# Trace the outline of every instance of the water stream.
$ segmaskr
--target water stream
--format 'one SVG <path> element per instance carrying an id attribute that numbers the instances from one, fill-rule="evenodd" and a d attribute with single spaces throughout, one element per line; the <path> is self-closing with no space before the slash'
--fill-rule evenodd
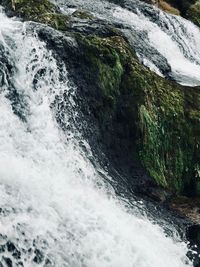
<path id="1" fill-rule="evenodd" d="M 0 47 L 1 51 L 0 90 L 0 266 L 27 266 L 110 267 L 172 267 L 193 266 L 186 256 L 188 250 L 187 244 L 181 241 L 175 230 L 173 236 L 167 236 L 163 229 L 155 222 L 151 221 L 135 207 L 127 205 L 123 200 L 116 196 L 113 189 L 103 180 L 79 144 L 81 140 L 87 148 L 88 153 L 92 153 L 74 124 L 66 133 L 61 130 L 56 121 L 57 110 L 51 106 L 56 101 L 61 101 L 64 93 L 68 96 L 68 112 L 65 118 L 65 124 L 73 124 L 73 116 L 77 116 L 76 104 L 73 97 L 76 93 L 76 88 L 72 86 L 68 79 L 68 73 L 64 65 L 56 60 L 51 52 L 46 47 L 45 43 L 39 40 L 36 33 L 27 30 L 28 24 L 9 18 L 1 10 L 0 17 Z M 124 21 L 124 14 L 120 7 L 113 12 L 113 17 Z M 191 65 L 197 69 L 195 79 L 199 79 L 198 72 L 199 64 L 197 56 L 197 63 Z M 156 38 L 149 29 L 149 34 L 153 45 Z M 174 68 L 181 72 L 177 66 L 183 66 L 179 60 Z M 162 50 L 160 45 L 160 51 L 167 56 Z M 131 24 L 133 20 L 125 22 Z"/>

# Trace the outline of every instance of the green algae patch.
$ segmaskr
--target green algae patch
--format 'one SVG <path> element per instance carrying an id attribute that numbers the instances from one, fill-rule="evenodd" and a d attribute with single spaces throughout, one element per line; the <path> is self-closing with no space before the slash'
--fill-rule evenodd
<path id="1" fill-rule="evenodd" d="M 80 64 L 84 66 L 85 79 L 89 84 L 93 86 L 93 91 L 89 97 L 93 100 L 90 103 L 91 109 L 98 121 L 104 137 L 110 130 L 112 139 L 116 139 L 114 146 L 123 148 L 120 143 L 122 139 L 126 141 L 130 156 L 136 153 L 145 168 L 157 184 L 176 192 L 196 195 L 200 195 L 200 100 L 200 87 L 185 87 L 160 77 L 141 64 L 125 39 L 114 28 L 108 37 L 100 37 L 92 35 L 85 36 L 84 34 L 71 33 L 76 39 L 79 46 L 79 53 L 81 54 L 76 57 Z M 40 1 L 38 0 L 5 0 L 3 5 L 13 10 L 14 14 L 21 17 L 25 20 L 30 20 L 46 24 L 56 29 L 64 31 L 68 29 L 69 18 L 58 11 L 56 6 L 47 0 Z M 77 12 L 73 15 L 86 20 L 92 19 L 81 12 Z"/>
<path id="2" fill-rule="evenodd" d="M 85 59 L 90 73 L 92 73 L 96 88 L 101 96 L 98 100 L 100 103 L 95 107 L 97 115 L 101 124 L 104 124 L 109 119 L 116 118 L 115 113 L 123 112 L 127 117 L 120 121 L 121 131 L 130 131 L 129 142 L 135 144 L 141 161 L 151 176 L 157 184 L 170 189 L 178 193 L 189 193 L 200 194 L 200 188 L 199 165 L 200 129 L 200 87 L 195 88 L 185 87 L 164 79 L 153 73 L 139 62 L 127 43 L 121 36 L 113 37 L 101 38 L 94 36 L 88 36 L 86 37 L 78 35 L 77 39 L 85 54 Z M 126 121 L 126 127 L 124 127 L 124 121 Z M 124 101 L 123 105 L 119 104 Z"/>
<path id="3" fill-rule="evenodd" d="M 84 10 L 75 10 L 77 11 L 73 12 L 72 16 L 82 19 L 90 20 L 94 19 L 94 17 L 91 13 Z"/>
<path id="4" fill-rule="evenodd" d="M 94 79 L 100 91 L 100 94 L 103 100 L 104 104 L 113 107 L 116 105 L 116 101 L 118 96 L 120 95 L 119 88 L 123 71 L 120 55 L 114 47 L 115 38 L 109 38 L 89 37 L 85 37 L 78 34 L 78 41 L 84 50 L 85 57 L 86 61 L 86 65 L 88 64 L 94 76 Z"/>
<path id="5" fill-rule="evenodd" d="M 141 158 L 148 170 L 151 176 L 155 178 L 158 184 L 169 187 L 180 193 L 185 192 L 189 193 L 190 188 L 198 183 L 198 179 L 195 175 L 195 166 L 199 160 L 198 156 L 199 150 L 199 135 L 200 131 L 199 122 L 200 114 L 199 107 L 189 106 L 186 90 L 190 90 L 190 95 L 195 95 L 197 90 L 199 95 L 199 89 L 187 88 L 183 88 L 172 83 L 171 86 L 165 81 L 159 80 L 161 81 L 155 81 L 153 89 L 148 91 L 145 97 L 146 106 L 140 107 L 140 128 L 142 134 L 140 144 L 142 144 L 140 151 Z M 193 113 L 199 118 L 194 122 L 190 115 Z"/>
<path id="6" fill-rule="evenodd" d="M 198 0 L 195 4 L 191 5 L 187 12 L 187 17 L 194 23 L 198 26 L 200 26 L 200 1 Z"/>
<path id="7" fill-rule="evenodd" d="M 158 0 L 158 7 L 164 11 L 171 14 L 176 15 L 180 15 L 180 11 L 172 6 L 168 3 L 165 1 L 160 0 L 159 2 Z"/>
<path id="8" fill-rule="evenodd" d="M 0 4 L 2 2 L 7 9 L 12 10 L 13 14 L 22 18 L 25 20 L 28 20 L 37 22 L 45 24 L 54 28 L 58 30 L 62 30 L 63 31 L 67 29 L 69 24 L 69 17 L 59 12 L 58 11 L 57 7 L 49 1 L 47 0 L 5 0 L 1 1 L 0 0 Z"/>

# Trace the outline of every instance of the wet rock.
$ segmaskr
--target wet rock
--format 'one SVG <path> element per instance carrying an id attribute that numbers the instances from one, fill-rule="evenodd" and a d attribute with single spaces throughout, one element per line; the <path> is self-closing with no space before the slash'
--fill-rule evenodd
<path id="1" fill-rule="evenodd" d="M 195 267 L 199 267 L 200 265 L 200 257 L 199 259 L 200 252 L 200 226 L 199 224 L 197 225 L 193 225 L 187 228 L 186 231 L 186 237 L 187 239 L 190 243 L 189 248 L 190 246 L 191 251 L 188 252 L 188 256 L 192 261 L 193 259 L 193 266 Z"/>
<path id="2" fill-rule="evenodd" d="M 55 265 L 51 262 L 51 260 L 47 258 L 45 261 L 44 266 L 45 267 L 50 267 Z"/>
<path id="3" fill-rule="evenodd" d="M 109 144 L 108 129 L 112 129 L 112 141 L 114 136 L 120 135 L 119 140 L 129 140 L 129 149 L 133 143 L 137 147 L 137 142 L 142 144 L 138 146 L 140 158 L 144 165 L 157 183 L 165 187 L 171 188 L 176 191 L 183 192 L 186 185 L 184 183 L 186 175 L 191 182 L 198 162 L 198 145 L 199 141 L 198 134 L 198 117 L 199 111 L 198 104 L 200 91 L 198 87 L 188 90 L 187 88 L 165 80 L 157 76 L 142 66 L 137 60 L 126 41 L 121 37 L 100 38 L 91 36 L 87 37 L 79 36 L 79 44 L 85 56 L 85 63 L 88 67 L 88 74 L 94 72 L 93 82 L 98 93 L 96 100 L 92 105 L 93 111 L 100 122 L 104 138 Z M 186 151 L 184 150 L 186 137 L 191 130 L 193 138 L 189 140 Z M 121 146 L 119 141 L 115 140 L 114 146 L 120 147 L 120 151 L 125 150 L 125 146 Z M 192 121 L 197 119 L 194 129 Z M 189 160 L 192 154 L 193 161 Z M 185 167 L 191 163 L 191 167 Z M 182 106 L 183 100 L 186 105 Z M 174 157 L 177 161 L 172 161 Z M 190 117 L 193 113 L 194 117 Z"/>
<path id="4" fill-rule="evenodd" d="M 199 0 L 197 1 L 192 5 L 188 8 L 186 15 L 186 17 L 187 17 L 194 23 L 198 26 L 200 27 L 200 2 Z"/>
<path id="5" fill-rule="evenodd" d="M 13 16 L 18 16 L 22 18 L 24 20 L 29 20 L 38 22 L 43 23 L 52 27 L 59 30 L 66 30 L 68 27 L 70 19 L 67 15 L 62 14 L 57 6 L 52 3 L 48 0 L 38 1 L 40 0 L 22 0 L 18 1 L 14 0 L 0 0 L 0 4 L 4 6 L 6 10 L 8 15 Z"/>
<path id="6" fill-rule="evenodd" d="M 38 264 L 41 264 L 42 263 L 44 259 L 44 255 L 43 254 L 39 249 L 35 249 L 34 253 L 35 255 L 33 259 L 34 262 Z"/>
<path id="7" fill-rule="evenodd" d="M 177 15 L 181 15 L 186 18 L 190 20 L 198 26 L 200 26 L 200 1 L 198 0 L 164 0 L 166 1 L 160 0 L 141 0 L 149 4 L 155 5 L 164 11 L 170 13 Z"/>
<path id="8" fill-rule="evenodd" d="M 162 10 L 168 13 L 170 13 L 176 15 L 180 15 L 180 11 L 176 8 L 173 7 L 169 2 L 170 1 L 156 0 L 142 0 L 145 2 L 149 4 L 155 5 L 156 6 Z"/>
<path id="9" fill-rule="evenodd" d="M 55 55 L 65 62 L 72 79 L 77 86 L 80 94 L 80 101 L 83 114 L 92 116 L 97 126 L 97 137 L 105 146 L 118 161 L 128 160 L 134 162 L 133 166 L 138 166 L 142 170 L 148 173 L 158 185 L 179 193 L 186 193 L 187 189 L 191 188 L 194 195 L 200 194 L 199 159 L 200 140 L 199 136 L 200 98 L 200 87 L 188 88 L 162 78 L 152 72 L 141 64 L 126 37 L 116 26 L 100 20 L 92 20 L 84 21 L 76 17 L 66 31 L 65 36 L 59 33 L 54 33 L 53 29 L 38 30 L 40 38 L 46 41 L 47 45 L 53 50 Z M 21 14 L 26 19 L 31 19 L 27 3 L 22 1 L 18 8 L 24 10 Z M 137 6 L 131 1 L 127 0 L 119 3 L 131 9 Z M 48 1 L 45 1 L 37 7 L 42 9 L 41 17 L 45 19 L 45 14 L 44 8 Z M 49 11 L 58 14 L 55 6 L 49 4 Z M 39 17 L 35 16 L 35 21 L 42 22 Z M 132 167 L 132 177 L 136 177 L 135 172 Z M 167 61 L 163 65 L 163 70 L 167 65 Z M 62 103 L 61 109 L 67 106 Z M 63 118 L 59 117 L 61 124 Z M 164 200 L 164 195 L 159 197 Z M 159 15 L 154 12 L 155 16 Z"/>
<path id="10" fill-rule="evenodd" d="M 200 246 L 200 225 L 192 225 L 194 226 L 190 226 L 187 230 L 187 237 L 189 241 Z"/>
<path id="11" fill-rule="evenodd" d="M 72 16 L 82 19 L 84 19 L 89 20 L 87 19 L 91 20 L 95 18 L 94 17 L 91 13 L 84 10 L 79 10 L 81 9 L 77 10 L 74 12 L 73 12 Z"/>
<path id="12" fill-rule="evenodd" d="M 101 20 L 95 19 L 94 20 L 86 22 L 80 21 L 81 20 L 73 21 L 71 24 L 71 28 L 70 26 L 69 32 L 73 32 L 80 33 L 86 35 L 95 35 L 103 37 L 106 37 L 120 35 L 120 31 L 116 28 L 110 23 L 110 24 Z"/>
<path id="13" fill-rule="evenodd" d="M 24 266 L 22 262 L 19 262 L 18 261 L 17 266 L 22 267 Z"/>
<path id="14" fill-rule="evenodd" d="M 185 196 L 173 196 L 170 201 L 169 203 L 169 207 L 179 213 L 191 220 L 192 223 L 195 224 L 195 225 L 200 223 L 200 199 L 198 198 L 189 197 Z"/>
<path id="15" fill-rule="evenodd" d="M 187 12 L 187 11 L 190 7 L 190 6 L 196 2 L 198 1 L 196 0 L 166 0 L 166 2 L 167 2 L 178 9 L 181 13 L 182 16 L 186 16 Z"/>
<path id="16" fill-rule="evenodd" d="M 142 189 L 143 194 L 149 197 L 155 201 L 161 203 L 166 204 L 171 197 L 172 197 L 172 193 L 170 191 L 166 190 L 161 187 L 158 187 L 154 185 L 154 187 L 151 183 L 148 187 L 147 185 Z"/>
<path id="17" fill-rule="evenodd" d="M 13 263 L 11 259 L 7 257 L 2 257 L 3 261 L 6 265 L 6 267 L 13 267 Z"/>
<path id="18" fill-rule="evenodd" d="M 141 161 L 150 174 L 159 185 L 169 188 L 177 192 L 184 192 L 190 185 L 194 184 L 193 194 L 198 194 L 198 180 L 194 177 L 198 173 L 197 168 L 199 160 L 199 133 L 198 119 L 199 117 L 199 88 L 187 88 L 166 80 L 151 72 L 140 63 L 124 37 L 111 31 L 105 35 L 101 33 L 99 37 L 91 35 L 90 32 L 80 32 L 77 34 L 72 31 L 70 32 L 71 36 L 57 38 L 55 37 L 51 38 L 48 32 L 42 31 L 38 34 L 42 38 L 52 47 L 66 63 L 74 81 L 76 81 L 82 100 L 85 99 L 88 104 L 89 112 L 84 107 L 83 111 L 93 115 L 99 126 L 101 133 L 101 139 L 104 144 L 120 158 L 131 158 L 133 162 Z M 69 40 L 73 40 L 74 45 L 70 44 Z M 134 178 L 134 170 L 132 175 Z"/>
<path id="19" fill-rule="evenodd" d="M 0 245 L 0 253 L 1 253 L 5 252 L 6 248 L 6 246 L 4 245 Z"/>
<path id="20" fill-rule="evenodd" d="M 16 248 L 15 244 L 10 241 L 8 241 L 6 245 L 7 249 L 7 251 L 11 253 L 13 257 L 13 258 L 18 259 L 22 258 L 21 257 L 21 252 Z"/>

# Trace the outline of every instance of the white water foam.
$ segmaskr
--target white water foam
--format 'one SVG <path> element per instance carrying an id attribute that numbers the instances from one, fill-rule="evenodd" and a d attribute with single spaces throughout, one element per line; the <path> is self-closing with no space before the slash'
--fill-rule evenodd
<path id="1" fill-rule="evenodd" d="M 102 181 L 93 166 L 84 154 L 75 138 L 67 139 L 56 123 L 54 113 L 50 107 L 56 95 L 61 95 L 70 89 L 67 78 L 62 81 L 59 77 L 68 77 L 64 66 L 59 68 L 56 60 L 34 33 L 26 33 L 26 25 L 7 18 L 0 13 L 0 39 L 15 64 L 15 69 L 12 81 L 27 107 L 23 110 L 26 120 L 24 121 L 14 114 L 11 102 L 7 97 L 9 89 L 1 91 L 0 98 L 0 205 L 1 209 L 0 218 L 0 245 L 6 240 L 13 242 L 21 254 L 19 259 L 11 255 L 6 251 L 0 254 L 2 264 L 9 255 L 13 261 L 13 266 L 18 266 L 19 262 L 25 266 L 36 266 L 103 267 L 170 267 L 192 266 L 186 259 L 187 246 L 177 238 L 167 237 L 161 227 L 151 222 L 146 218 L 137 214 L 132 210 L 127 210 L 114 194 Z M 40 69 L 45 70 L 34 85 L 33 79 Z M 36 257 L 40 251 L 40 259 Z"/>
<path id="2" fill-rule="evenodd" d="M 159 10 L 159 25 L 156 20 L 156 22 L 151 22 L 148 17 L 144 16 L 141 12 L 138 11 L 138 15 L 128 10 L 118 7 L 113 11 L 113 16 L 124 23 L 132 27 L 138 31 L 144 32 L 143 31 L 147 32 L 148 40 L 147 40 L 160 54 L 166 58 L 168 62 L 171 67 L 174 78 L 181 84 L 193 86 L 200 85 L 200 54 L 199 50 L 200 42 L 200 29 L 190 22 L 180 17 L 169 15 Z M 144 63 L 146 62 L 147 66 L 152 70 L 152 63 L 148 64 L 149 60 L 145 60 Z M 155 72 L 159 73 L 156 68 L 155 67 Z"/>

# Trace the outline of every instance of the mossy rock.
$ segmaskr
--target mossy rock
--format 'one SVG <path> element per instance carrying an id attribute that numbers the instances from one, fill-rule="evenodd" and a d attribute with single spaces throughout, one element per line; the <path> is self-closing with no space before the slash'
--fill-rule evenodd
<path id="1" fill-rule="evenodd" d="M 158 3 L 158 7 L 164 11 L 171 14 L 176 15 L 180 15 L 180 11 L 176 8 L 175 8 L 165 1 L 160 0 Z"/>
<path id="2" fill-rule="evenodd" d="M 164 11 L 175 15 L 180 15 L 191 21 L 198 26 L 200 26 L 200 0 L 164 0 L 166 1 L 160 0 L 141 0 L 147 3 L 152 4 L 157 6 Z"/>
<path id="3" fill-rule="evenodd" d="M 0 3 L 4 5 L 6 9 L 7 9 L 12 12 L 12 15 L 15 15 L 20 17 L 24 19 L 24 20 L 28 20 L 46 24 L 58 30 L 63 30 L 61 31 L 67 30 L 69 23 L 70 18 L 68 16 L 61 14 L 56 6 L 49 1 L 47 0 L 2 0 Z"/>
<path id="4" fill-rule="evenodd" d="M 119 86 L 121 81 L 121 77 L 123 72 L 123 69 L 119 55 L 112 46 L 114 45 L 113 38 L 106 38 L 92 37 L 94 36 L 88 37 L 84 37 L 81 35 L 77 35 L 78 40 L 80 45 L 84 46 L 84 52 L 86 59 L 93 71 L 96 75 L 96 81 L 101 91 L 101 95 L 105 102 L 109 103 L 109 105 L 114 106 L 117 95 L 119 95 Z M 115 37 L 118 38 L 120 37 Z"/>
<path id="5" fill-rule="evenodd" d="M 104 37 L 92 36 L 85 36 L 81 34 L 75 34 L 83 59 L 80 63 L 87 69 L 87 79 L 89 84 L 92 83 L 95 89 L 94 99 L 91 105 L 91 109 L 94 113 L 103 132 L 109 131 L 109 125 L 113 125 L 113 121 L 117 121 L 117 126 L 121 136 L 125 136 L 130 145 L 137 148 L 137 153 L 144 166 L 156 183 L 179 193 L 189 192 L 200 195 L 200 155 L 200 87 L 191 88 L 185 87 L 160 77 L 141 64 L 125 39 L 121 36 Z M 68 17 L 59 13 L 56 7 L 47 0 L 16 0 L 12 2 L 11 0 L 0 0 L 7 7 L 13 10 L 14 13 L 26 20 L 31 20 L 47 24 L 57 29 L 63 30 L 67 30 Z M 129 153 L 135 153 L 133 150 Z"/>
<path id="6" fill-rule="evenodd" d="M 130 134 L 130 142 L 135 143 L 141 160 L 143 164 L 151 176 L 158 184 L 171 189 L 178 193 L 182 193 L 191 189 L 195 193 L 200 193 L 198 188 L 200 183 L 199 171 L 200 139 L 200 87 L 188 88 L 162 78 L 153 73 L 139 62 L 127 43 L 121 36 L 107 38 L 91 37 L 85 37 L 79 35 L 77 39 L 85 54 L 86 63 L 97 82 L 96 87 L 102 96 L 102 102 L 97 104 L 94 108 L 101 124 L 104 125 L 105 121 L 112 120 L 119 107 L 119 103 L 124 99 L 126 99 L 125 109 L 123 111 L 127 116 Z M 123 121 L 120 122 L 123 130 Z"/>
<path id="7" fill-rule="evenodd" d="M 179 10 L 181 15 L 187 19 L 191 21 L 198 26 L 200 26 L 200 0 L 166 0 L 166 2 L 167 2 L 174 7 Z"/>
<path id="8" fill-rule="evenodd" d="M 77 11 L 73 12 L 72 16 L 82 19 L 90 20 L 94 19 L 94 17 L 91 13 L 84 10 L 75 10 Z"/>
<path id="9" fill-rule="evenodd" d="M 200 26 L 200 1 L 198 0 L 195 4 L 191 5 L 187 12 L 187 17 L 191 19 L 190 20 L 198 26 Z"/>
<path id="10" fill-rule="evenodd" d="M 167 2 L 172 6 L 179 10 L 181 14 L 181 15 L 185 17 L 187 12 L 187 11 L 191 5 L 192 5 L 198 0 L 164 0 Z"/>
<path id="11" fill-rule="evenodd" d="M 159 8 L 165 12 L 175 15 L 180 15 L 180 10 L 174 7 L 175 6 L 168 1 L 160 0 L 142 0 L 143 2 L 157 6 Z"/>

